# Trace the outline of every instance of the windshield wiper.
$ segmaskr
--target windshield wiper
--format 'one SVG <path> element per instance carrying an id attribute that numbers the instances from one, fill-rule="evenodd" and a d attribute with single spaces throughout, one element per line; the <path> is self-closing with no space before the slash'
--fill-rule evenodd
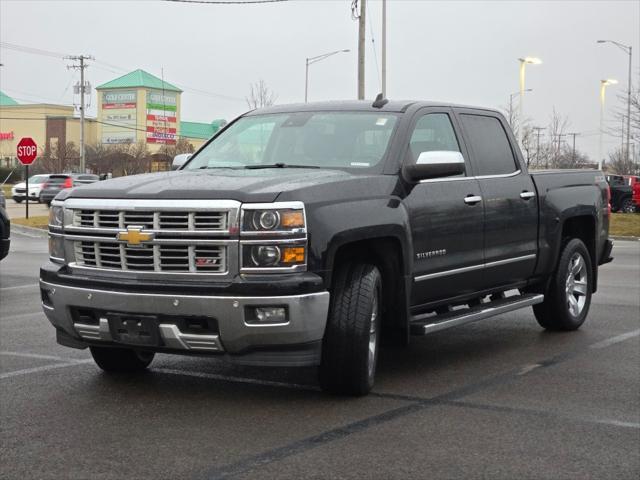
<path id="1" fill-rule="evenodd" d="M 240 167 L 222 166 L 209 166 L 206 165 L 198 167 L 198 169 L 235 169 Z"/>
<path id="2" fill-rule="evenodd" d="M 280 163 L 273 163 L 275 164 L 253 165 L 247 165 L 243 168 L 248 169 L 256 169 L 277 168 L 322 168 L 318 166 L 303 165 L 299 165 Z"/>

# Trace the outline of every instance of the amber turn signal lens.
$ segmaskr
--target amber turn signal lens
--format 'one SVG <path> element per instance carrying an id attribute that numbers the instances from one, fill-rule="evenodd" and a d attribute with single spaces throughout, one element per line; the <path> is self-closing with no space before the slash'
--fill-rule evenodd
<path id="1" fill-rule="evenodd" d="M 300 263 L 304 263 L 305 257 L 305 247 L 286 247 L 282 249 L 282 263 L 289 264 Z"/>
<path id="2" fill-rule="evenodd" d="M 286 211 L 281 213 L 281 226 L 285 228 L 300 228 L 304 227 L 304 217 L 302 211 Z"/>

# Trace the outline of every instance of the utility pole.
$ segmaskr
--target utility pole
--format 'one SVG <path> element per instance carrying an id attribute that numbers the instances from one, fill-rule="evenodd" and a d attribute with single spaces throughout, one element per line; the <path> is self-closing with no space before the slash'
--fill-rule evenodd
<path id="1" fill-rule="evenodd" d="M 381 57 L 382 69 L 382 93 L 384 98 L 386 98 L 387 89 L 386 86 L 386 72 L 387 60 L 386 56 L 387 52 L 387 37 L 386 32 L 387 26 L 386 11 L 386 0 L 382 0 L 382 53 Z"/>
<path id="2" fill-rule="evenodd" d="M 540 141 L 541 131 L 542 131 L 546 129 L 543 127 L 532 127 L 534 128 L 532 129 L 536 131 L 537 140 L 536 155 L 536 162 L 539 166 L 540 157 L 539 159 L 540 151 Z M 545 169 L 546 167 L 548 170 L 548 158 L 547 160 Z"/>
<path id="3" fill-rule="evenodd" d="M 365 96 L 365 45 L 366 23 L 366 0 L 360 0 L 360 12 L 358 17 L 359 23 L 358 52 L 358 100 L 364 100 Z"/>
<path id="4" fill-rule="evenodd" d="M 556 160 L 556 164 L 557 164 L 557 160 L 560 156 L 561 155 L 561 151 L 562 137 L 568 136 L 570 134 L 563 134 L 561 133 L 556 135 L 557 137 L 557 146 L 555 158 L 554 160 Z"/>
<path id="5" fill-rule="evenodd" d="M 567 133 L 568 136 L 572 136 L 572 162 L 575 166 L 576 158 L 576 136 L 580 135 L 579 131 L 578 133 Z"/>
<path id="6" fill-rule="evenodd" d="M 86 55 L 80 55 L 76 56 L 67 56 L 66 59 L 79 62 L 79 64 L 74 64 L 67 67 L 69 69 L 80 70 L 80 152 L 80 173 L 85 173 L 86 169 L 85 156 L 85 131 L 84 127 L 85 113 L 85 94 L 86 86 L 84 78 L 85 69 L 89 66 L 84 62 L 87 60 L 94 60 L 94 57 Z"/>

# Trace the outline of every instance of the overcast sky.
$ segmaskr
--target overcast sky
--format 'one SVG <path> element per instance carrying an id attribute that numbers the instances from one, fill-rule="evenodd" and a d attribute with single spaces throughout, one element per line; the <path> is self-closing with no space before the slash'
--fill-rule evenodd
<path id="1" fill-rule="evenodd" d="M 277 103 L 299 102 L 304 98 L 305 58 L 340 49 L 352 49 L 310 67 L 309 101 L 356 98 L 357 22 L 351 19 L 350 0 L 296 0 L 258 5 L 205 5 L 156 1 L 58 1 L 0 0 L 0 41 L 67 54 L 91 54 L 97 59 L 88 69 L 87 79 L 95 86 L 140 67 L 166 80 L 182 87 L 182 120 L 207 121 L 219 118 L 230 119 L 248 109 L 244 100 L 250 83 L 262 78 L 277 94 Z M 614 77 L 621 83 L 608 89 L 608 111 L 621 106 L 615 94 L 626 90 L 628 57 L 614 46 L 596 44 L 597 38 L 612 39 L 634 47 L 633 83 L 640 81 L 640 1 L 507 1 L 489 2 L 388 0 L 388 98 L 444 101 L 500 108 L 508 103 L 509 94 L 518 91 L 518 57 L 537 56 L 545 63 L 527 68 L 527 87 L 535 90 L 526 96 L 525 113 L 537 125 L 546 126 L 554 108 L 570 119 L 570 131 L 583 133 L 577 140 L 577 147 L 596 157 L 599 119 L 599 80 Z M 58 58 L 0 49 L 0 89 L 20 102 L 74 103 L 72 87 L 79 74 L 64 67 L 68 63 Z M 381 1 L 368 0 L 366 98 L 373 98 L 380 89 L 376 59 L 380 62 Z M 607 137 L 605 147 L 614 148 L 621 138 Z M 90 112 L 95 114 L 95 95 Z"/>

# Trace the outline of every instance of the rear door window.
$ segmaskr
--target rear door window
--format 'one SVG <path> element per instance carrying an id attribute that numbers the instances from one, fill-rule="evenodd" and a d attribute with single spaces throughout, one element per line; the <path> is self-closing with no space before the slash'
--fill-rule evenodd
<path id="1" fill-rule="evenodd" d="M 516 172 L 519 168 L 505 130 L 498 118 L 484 115 L 461 114 L 461 121 L 470 143 L 475 159 L 476 167 L 479 176 L 508 174 Z"/>

